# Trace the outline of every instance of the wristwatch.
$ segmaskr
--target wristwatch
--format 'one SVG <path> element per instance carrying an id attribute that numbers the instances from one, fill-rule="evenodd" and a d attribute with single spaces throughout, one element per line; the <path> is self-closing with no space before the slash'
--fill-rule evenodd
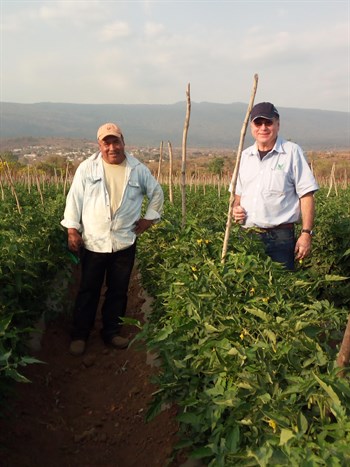
<path id="1" fill-rule="evenodd" d="M 302 228 L 301 233 L 306 233 L 310 235 L 310 236 L 314 236 L 314 231 L 312 230 L 307 229 L 303 229 Z"/>

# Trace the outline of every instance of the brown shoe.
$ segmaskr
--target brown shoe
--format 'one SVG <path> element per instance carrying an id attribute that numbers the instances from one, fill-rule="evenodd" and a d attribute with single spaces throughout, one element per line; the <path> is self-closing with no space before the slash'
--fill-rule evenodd
<path id="1" fill-rule="evenodd" d="M 126 348 L 129 344 L 129 339 L 125 338 L 121 336 L 115 336 L 111 339 L 110 344 L 110 345 L 116 348 L 121 349 Z"/>
<path id="2" fill-rule="evenodd" d="M 73 340 L 70 345 L 69 350 L 70 354 L 76 356 L 81 356 L 85 351 L 86 346 L 86 342 L 83 340 Z"/>

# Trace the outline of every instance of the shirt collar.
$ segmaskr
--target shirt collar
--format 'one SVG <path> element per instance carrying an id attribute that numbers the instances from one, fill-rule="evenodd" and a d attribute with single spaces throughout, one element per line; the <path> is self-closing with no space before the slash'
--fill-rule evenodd
<path id="1" fill-rule="evenodd" d="M 284 153 L 283 142 L 285 141 L 280 137 L 278 136 L 277 138 L 274 146 L 270 152 L 273 153 Z M 259 155 L 257 144 L 255 142 L 255 144 L 251 146 L 250 156 L 256 155 Z"/>

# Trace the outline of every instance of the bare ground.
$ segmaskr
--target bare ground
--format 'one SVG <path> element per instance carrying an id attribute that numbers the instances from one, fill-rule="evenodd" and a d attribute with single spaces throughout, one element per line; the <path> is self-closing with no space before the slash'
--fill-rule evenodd
<path id="1" fill-rule="evenodd" d="M 124 350 L 117 350 L 105 347 L 99 336 L 99 317 L 95 329 L 90 337 L 85 355 L 81 357 L 73 357 L 68 353 L 70 320 L 65 317 L 47 325 L 41 341 L 41 348 L 33 355 L 46 363 L 30 365 L 23 372 L 32 382 L 16 384 L 13 396 L 8 402 L 4 417 L 0 419 L 0 465 L 4 467 L 39 467 L 48 465 L 52 467 L 73 467 L 77 466 L 92 467 L 139 467 L 176 466 L 183 465 L 184 459 L 172 459 L 173 448 L 177 441 L 178 426 L 175 419 L 176 411 L 175 407 L 168 408 L 150 422 L 145 422 L 145 415 L 155 387 L 150 381 L 150 377 L 157 369 L 148 363 L 149 356 L 144 348 L 140 350 L 136 345 Z M 131 279 L 127 316 L 143 320 L 146 298 L 140 286 L 136 269 Z M 123 326 L 122 335 L 132 338 L 138 330 L 130 326 Z"/>

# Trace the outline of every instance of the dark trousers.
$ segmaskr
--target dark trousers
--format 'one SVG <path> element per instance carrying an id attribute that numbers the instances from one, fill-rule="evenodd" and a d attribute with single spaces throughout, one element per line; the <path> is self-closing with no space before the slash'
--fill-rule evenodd
<path id="1" fill-rule="evenodd" d="M 265 247 L 265 250 L 268 256 L 270 256 L 273 261 L 283 264 L 287 270 L 294 271 L 294 259 L 295 255 L 294 251 L 295 247 L 295 238 L 294 229 L 287 229 L 272 229 L 262 233 L 258 233 Z"/>
<path id="2" fill-rule="evenodd" d="M 109 342 L 113 336 L 117 335 L 121 326 L 120 318 L 125 315 L 127 303 L 129 282 L 135 259 L 136 243 L 127 249 L 111 253 L 98 253 L 84 250 L 81 262 L 81 279 L 80 286 L 75 305 L 73 319 L 72 339 L 87 339 L 94 324 L 101 293 L 102 285 L 106 280 L 106 291 L 102 308 L 102 319 L 103 327 L 101 331 L 101 336 L 105 342 Z"/>

